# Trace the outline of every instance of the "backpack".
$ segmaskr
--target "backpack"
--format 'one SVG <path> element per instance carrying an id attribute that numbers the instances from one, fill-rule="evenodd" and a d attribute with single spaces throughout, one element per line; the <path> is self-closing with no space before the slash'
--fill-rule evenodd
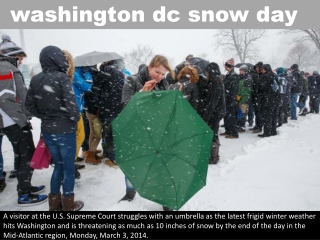
<path id="1" fill-rule="evenodd" d="M 286 92 L 287 84 L 287 78 L 286 80 L 285 76 L 278 76 L 277 81 L 279 86 L 278 91 L 278 93 L 283 94 L 287 93 Z"/>
<path id="2" fill-rule="evenodd" d="M 175 84 L 171 84 L 169 87 L 169 90 L 179 90 L 182 94 L 184 97 L 185 98 L 189 101 L 191 97 L 191 96 L 190 92 L 188 95 L 186 92 L 186 86 L 192 82 L 190 81 L 191 80 L 187 81 L 181 84 L 180 82 L 176 82 Z"/>
<path id="3" fill-rule="evenodd" d="M 275 76 L 275 77 L 272 84 L 272 89 L 274 93 L 284 94 L 286 93 L 287 79 L 286 80 L 285 76 Z"/>

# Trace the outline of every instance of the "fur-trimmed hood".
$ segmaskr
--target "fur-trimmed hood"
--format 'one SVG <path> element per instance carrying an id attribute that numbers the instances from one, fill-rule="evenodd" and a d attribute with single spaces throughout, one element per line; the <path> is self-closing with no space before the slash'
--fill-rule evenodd
<path id="1" fill-rule="evenodd" d="M 69 63 L 69 69 L 68 67 L 66 74 L 71 78 L 69 79 L 73 80 L 75 68 L 73 58 L 71 54 L 71 53 L 66 50 L 63 50 L 63 52 L 66 58 L 68 65 Z"/>

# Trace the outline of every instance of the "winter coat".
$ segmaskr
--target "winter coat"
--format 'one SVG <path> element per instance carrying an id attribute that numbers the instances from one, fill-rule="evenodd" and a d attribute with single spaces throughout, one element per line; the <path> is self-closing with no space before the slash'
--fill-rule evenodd
<path id="1" fill-rule="evenodd" d="M 92 81 L 91 91 L 87 92 L 84 93 L 84 110 L 93 115 L 97 115 L 98 111 L 98 107 L 96 103 L 94 102 L 95 96 L 93 92 L 95 87 L 95 86 L 99 85 L 97 83 L 97 77 L 100 72 L 96 69 L 91 69 Z"/>
<path id="2" fill-rule="evenodd" d="M 292 77 L 287 75 L 288 74 L 284 74 L 286 79 L 287 79 L 287 83 L 286 92 L 283 98 L 283 104 L 290 104 L 291 102 L 291 95 L 292 81 Z"/>
<path id="3" fill-rule="evenodd" d="M 78 108 L 78 109 L 81 114 L 84 110 L 85 101 L 84 96 L 85 92 L 87 92 L 91 91 L 92 76 L 90 72 L 90 69 L 86 67 L 76 67 L 75 70 L 73 80 L 73 88 Z"/>
<path id="4" fill-rule="evenodd" d="M 293 84 L 291 89 L 291 93 L 301 93 L 302 89 L 303 82 L 303 78 L 299 70 L 297 69 L 292 72 L 292 82 Z"/>
<path id="5" fill-rule="evenodd" d="M 115 62 L 109 63 L 101 69 L 100 73 L 97 74 L 95 82 L 93 87 L 94 103 L 93 105 L 97 106 L 99 113 L 100 119 L 104 122 L 108 120 L 112 121 L 121 111 L 121 102 L 122 90 L 124 83 L 125 78 L 123 73 L 120 69 Z"/>
<path id="6" fill-rule="evenodd" d="M 257 72 L 256 71 L 256 67 L 260 65 L 256 64 L 252 70 L 250 71 L 249 75 L 251 75 L 253 83 L 252 84 L 251 100 L 254 105 L 258 104 L 260 99 L 261 99 L 261 90 L 259 91 L 260 88 L 259 87 L 260 82 L 259 81 L 261 78 L 262 74 Z M 262 66 L 261 64 L 260 69 Z"/>
<path id="7" fill-rule="evenodd" d="M 203 106 L 198 108 L 198 112 L 199 114 L 206 123 L 213 117 L 217 119 L 221 119 L 225 116 L 226 112 L 225 91 L 223 82 L 221 78 L 219 77 L 215 77 L 217 78 L 210 78 L 206 80 L 203 80 L 201 84 L 198 81 L 199 88 L 199 98 L 202 105 Z"/>
<path id="8" fill-rule="evenodd" d="M 308 88 L 310 96 L 312 94 L 316 94 L 320 93 L 320 76 L 318 75 L 315 77 L 312 75 L 308 77 Z"/>
<path id="9" fill-rule="evenodd" d="M 309 94 L 308 85 L 308 79 L 305 77 L 303 77 L 303 83 L 302 88 L 301 95 L 306 96 L 310 95 Z"/>
<path id="10" fill-rule="evenodd" d="M 80 119 L 80 115 L 78 110 L 76 101 L 72 86 L 71 80 L 66 73 L 69 66 L 63 53 L 62 50 L 54 46 L 48 46 L 43 49 L 40 54 L 40 61 L 43 71 L 32 78 L 30 84 L 27 94 L 26 103 L 26 108 L 35 116 L 41 119 L 41 133 L 48 133 L 56 134 L 66 133 L 74 133 L 77 129 L 77 123 Z"/>
<path id="11" fill-rule="evenodd" d="M 235 73 L 233 69 L 232 71 L 227 73 L 225 76 L 224 82 L 226 103 L 226 108 L 232 108 L 237 105 L 236 97 L 238 93 L 239 87 L 239 78 L 238 74 Z"/>
<path id="12" fill-rule="evenodd" d="M 128 77 L 126 82 L 123 87 L 122 92 L 122 98 L 121 103 L 123 109 L 126 105 L 131 99 L 135 93 L 140 91 L 143 87 L 146 82 L 151 80 L 147 67 L 144 67 L 141 71 L 134 75 Z M 153 91 L 167 90 L 169 87 L 169 83 L 164 79 L 157 83 L 153 89 Z"/>
<path id="13" fill-rule="evenodd" d="M 197 85 L 189 80 L 186 76 L 184 76 L 177 82 L 184 85 L 184 94 L 190 96 L 189 101 L 189 102 L 196 111 L 197 111 L 199 101 L 198 90 Z M 186 84 L 184 83 L 189 82 Z"/>
<path id="14" fill-rule="evenodd" d="M 247 74 L 243 75 L 240 74 L 239 77 L 240 81 L 239 82 L 239 89 L 238 96 L 240 96 L 240 100 L 239 103 L 244 104 L 249 104 L 251 99 L 252 86 L 253 84 L 252 78 L 251 76 Z"/>
<path id="15" fill-rule="evenodd" d="M 16 66 L 18 65 L 15 59 L 2 55 L 0 55 L 0 128 L 4 128 L 15 124 L 19 125 L 21 129 L 29 123 L 28 118 L 31 118 L 31 114 L 25 107 L 25 100 L 27 92 L 23 77 L 21 73 Z"/>
<path id="16" fill-rule="evenodd" d="M 280 95 L 274 92 L 272 88 L 272 85 L 276 76 L 274 72 L 272 70 L 270 65 L 268 64 L 263 65 L 267 67 L 266 73 L 261 75 L 263 76 L 261 78 L 259 81 L 260 81 L 259 85 L 261 88 L 261 95 L 262 105 L 265 106 L 275 105 L 280 99 Z"/>

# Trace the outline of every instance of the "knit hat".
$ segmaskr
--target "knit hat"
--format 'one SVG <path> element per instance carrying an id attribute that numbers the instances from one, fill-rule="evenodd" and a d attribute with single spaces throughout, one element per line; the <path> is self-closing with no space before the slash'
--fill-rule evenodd
<path id="1" fill-rule="evenodd" d="M 319 76 L 319 72 L 317 71 L 313 71 L 313 75 L 315 76 Z"/>
<path id="2" fill-rule="evenodd" d="M 241 67 L 240 65 L 239 71 L 242 70 L 245 72 L 248 72 L 249 69 L 248 68 L 246 65 L 242 65 Z"/>
<path id="3" fill-rule="evenodd" d="M 1 51 L 3 55 L 10 56 L 21 55 L 25 57 L 26 57 L 26 54 L 23 49 L 22 49 L 17 45 L 13 42 L 11 40 L 10 36 L 3 34 L 2 36 L 2 40 L 3 40 L 0 44 L 0 51 Z"/>
<path id="4" fill-rule="evenodd" d="M 276 73 L 279 74 L 283 74 L 287 73 L 286 69 L 282 67 L 278 67 L 276 70 Z"/>
<path id="5" fill-rule="evenodd" d="M 233 68 L 235 64 L 234 59 L 235 58 L 232 58 L 228 60 L 225 64 L 225 66 L 232 68 Z"/>
<path id="6" fill-rule="evenodd" d="M 297 70 L 298 70 L 298 65 L 297 64 L 293 64 L 290 68 L 290 69 Z"/>
<path id="7" fill-rule="evenodd" d="M 270 65 L 271 64 L 264 64 L 262 67 L 262 69 L 266 70 L 266 72 L 272 71 L 272 69 Z"/>
<path id="8" fill-rule="evenodd" d="M 220 69 L 218 64 L 214 62 L 212 62 L 206 66 L 205 71 L 209 73 L 209 76 L 212 76 L 221 75 Z"/>
<path id="9" fill-rule="evenodd" d="M 310 76 L 310 74 L 311 73 L 307 72 L 306 71 L 305 76 Z"/>

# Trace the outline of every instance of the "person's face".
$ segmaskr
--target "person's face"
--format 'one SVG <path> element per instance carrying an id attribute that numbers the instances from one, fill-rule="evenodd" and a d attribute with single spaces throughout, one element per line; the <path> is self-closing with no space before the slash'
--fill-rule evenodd
<path id="1" fill-rule="evenodd" d="M 266 70 L 265 69 L 261 69 L 261 73 L 264 74 L 266 73 Z"/>
<path id="2" fill-rule="evenodd" d="M 233 69 L 227 66 L 225 66 L 225 70 L 228 72 L 229 72 Z"/>
<path id="3" fill-rule="evenodd" d="M 11 57 L 17 59 L 17 64 L 20 65 L 21 65 L 24 58 L 25 57 L 17 56 L 13 56 Z"/>
<path id="4" fill-rule="evenodd" d="M 257 67 L 255 69 L 257 73 L 260 73 L 260 69 L 261 68 Z"/>
<path id="5" fill-rule="evenodd" d="M 245 74 L 245 71 L 244 70 L 240 70 L 239 73 L 243 75 Z"/>
<path id="6" fill-rule="evenodd" d="M 158 83 L 159 82 L 164 78 L 167 71 L 165 67 L 162 65 L 160 65 L 156 67 L 152 67 L 148 66 L 149 76 L 150 74 L 151 79 L 155 79 Z"/>

